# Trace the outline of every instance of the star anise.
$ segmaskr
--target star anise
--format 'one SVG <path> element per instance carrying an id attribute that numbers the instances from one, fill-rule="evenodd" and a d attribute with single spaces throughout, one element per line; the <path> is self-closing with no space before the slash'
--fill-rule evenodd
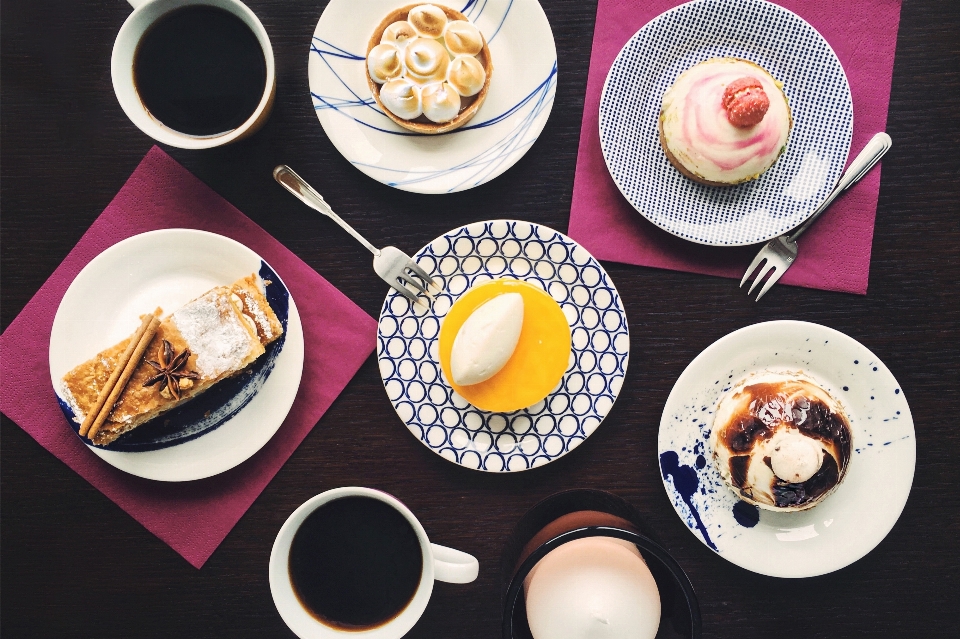
<path id="1" fill-rule="evenodd" d="M 180 400 L 180 379 L 199 379 L 199 375 L 195 372 L 182 370 L 186 364 L 191 353 L 187 348 L 175 357 L 172 345 L 167 340 L 163 340 L 157 352 L 157 361 L 147 359 L 146 362 L 158 372 L 143 383 L 144 388 L 161 382 L 160 389 L 161 393 L 165 387 L 176 400 Z"/>

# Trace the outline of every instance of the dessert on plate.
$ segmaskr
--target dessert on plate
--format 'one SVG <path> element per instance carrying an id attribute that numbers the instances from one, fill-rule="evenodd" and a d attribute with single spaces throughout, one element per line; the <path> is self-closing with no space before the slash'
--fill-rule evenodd
<path id="1" fill-rule="evenodd" d="M 540 288 L 522 281 L 509 279 L 496 279 L 473 287 L 456 301 L 444 319 L 439 333 L 439 358 L 444 375 L 458 393 L 477 408 L 495 412 L 509 412 L 526 408 L 544 399 L 560 381 L 569 363 L 571 348 L 571 331 L 565 315 L 557 302 Z"/>
<path id="2" fill-rule="evenodd" d="M 485 39 L 475 25 L 456 9 L 429 4 L 417 4 L 400 8 L 388 14 L 374 31 L 367 48 L 367 80 L 374 98 L 386 115 L 401 127 L 420 133 L 431 134 L 445 133 L 459 128 L 474 116 L 486 98 L 493 68 L 491 55 Z"/>
<path id="3" fill-rule="evenodd" d="M 755 179 L 772 166 L 784 151 L 792 123 L 792 115 L 782 84 L 756 63 L 736 58 L 711 58 L 683 72 L 663 96 L 659 125 L 660 143 L 669 161 L 685 176 L 702 184 L 714 186 L 729 186 Z"/>
<path id="4" fill-rule="evenodd" d="M 228 286 L 215 287 L 161 320 L 161 308 L 143 317 L 141 326 L 133 336 L 104 350 L 67 373 L 61 383 L 62 396 L 74 413 L 74 419 L 81 424 L 80 433 L 97 445 L 107 445 L 125 433 L 197 396 L 221 380 L 238 374 L 265 352 L 265 347 L 283 334 L 283 327 L 265 296 L 265 287 L 271 283 L 253 274 Z"/>
<path id="5" fill-rule="evenodd" d="M 736 494 L 746 501 L 762 508 L 775 511 L 797 511 L 811 508 L 821 502 L 839 485 L 848 469 L 852 450 L 850 425 L 841 405 L 814 380 L 800 372 L 776 373 L 766 372 L 741 380 L 721 400 L 717 407 L 710 439 L 714 456 L 723 479 Z"/>

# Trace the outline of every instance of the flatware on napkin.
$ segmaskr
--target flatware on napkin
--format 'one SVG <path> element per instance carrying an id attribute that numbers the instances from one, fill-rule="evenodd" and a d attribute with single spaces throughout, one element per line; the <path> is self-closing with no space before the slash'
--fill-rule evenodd
<path id="1" fill-rule="evenodd" d="M 787 269 L 794 263 L 798 253 L 797 239 L 806 231 L 840 194 L 855 184 L 875 166 L 892 145 L 891 137 L 883 131 L 876 134 L 846 170 L 834 189 L 808 219 L 792 232 L 772 239 L 764 246 L 747 269 L 740 282 L 741 289 L 755 271 L 757 272 L 747 293 L 749 295 L 765 279 L 755 301 L 759 301 L 782 276 Z"/>

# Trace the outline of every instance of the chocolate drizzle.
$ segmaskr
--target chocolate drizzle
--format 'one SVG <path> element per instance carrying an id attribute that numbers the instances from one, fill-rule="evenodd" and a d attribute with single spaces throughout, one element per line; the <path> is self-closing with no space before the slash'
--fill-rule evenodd
<path id="1" fill-rule="evenodd" d="M 728 462 L 731 483 L 746 498 L 756 499 L 755 490 L 747 479 L 753 451 L 764 442 L 772 438 L 777 431 L 786 427 L 795 428 L 804 435 L 818 441 L 824 452 L 823 463 L 817 472 L 804 483 L 790 483 L 773 476 L 770 492 L 777 507 L 798 507 L 815 502 L 838 484 L 848 465 L 852 451 L 850 428 L 844 415 L 834 411 L 820 398 L 804 390 L 806 383 L 798 380 L 775 383 L 764 382 L 746 386 L 737 393 L 744 396 L 739 403 L 745 408 L 718 431 L 718 441 L 731 452 Z M 764 454 L 761 462 L 772 470 L 771 458 Z"/>

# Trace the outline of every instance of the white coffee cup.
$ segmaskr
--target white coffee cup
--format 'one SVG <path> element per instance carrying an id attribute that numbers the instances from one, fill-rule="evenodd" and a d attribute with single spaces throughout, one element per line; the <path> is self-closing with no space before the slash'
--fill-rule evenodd
<path id="1" fill-rule="evenodd" d="M 114 45 L 111 62 L 111 69 L 113 86 L 121 106 L 126 114 L 139 129 L 157 141 L 180 148 L 201 149 L 225 145 L 250 135 L 258 130 L 268 118 L 275 97 L 275 63 L 270 40 L 261 22 L 247 6 L 238 0 L 127 0 L 135 9 L 121 27 Z M 256 109 L 245 122 L 233 130 L 210 136 L 192 136 L 167 127 L 150 114 L 141 101 L 134 82 L 134 57 L 141 39 L 146 32 L 159 18 L 173 10 L 192 5 L 206 5 L 226 10 L 241 19 L 252 31 L 261 45 L 266 65 L 266 81 L 264 91 Z"/>
<path id="2" fill-rule="evenodd" d="M 301 639 L 342 639 L 347 636 L 368 639 L 399 639 L 411 629 L 424 612 L 432 592 L 435 580 L 451 583 L 469 583 L 476 579 L 480 567 L 477 559 L 466 553 L 430 542 L 420 522 L 401 502 L 387 493 L 363 487 L 345 487 L 327 491 L 310 499 L 293 512 L 282 526 L 273 546 L 269 563 L 269 582 L 274 602 L 281 616 L 290 629 Z M 382 625 L 363 631 L 348 631 L 323 624 L 305 610 L 294 593 L 289 574 L 288 559 L 293 538 L 303 521 L 318 508 L 336 499 L 354 496 L 361 496 L 379 500 L 391 506 L 404 516 L 416 533 L 419 540 L 423 562 L 419 584 L 411 601 L 397 616 Z"/>

